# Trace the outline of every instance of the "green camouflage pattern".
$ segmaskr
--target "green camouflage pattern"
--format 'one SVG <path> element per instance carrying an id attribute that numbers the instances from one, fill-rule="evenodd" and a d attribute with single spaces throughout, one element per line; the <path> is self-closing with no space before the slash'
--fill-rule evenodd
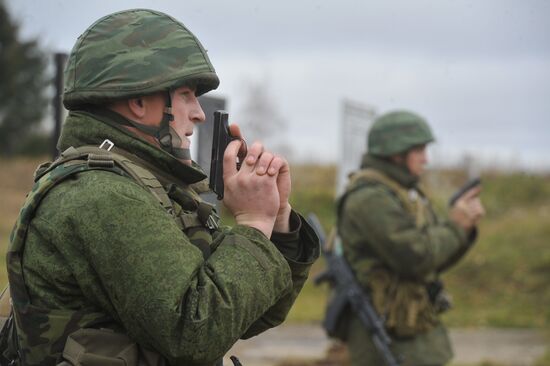
<path id="1" fill-rule="evenodd" d="M 76 174 L 99 169 L 110 171 L 122 175 L 126 172 L 129 176 L 137 177 L 139 184 L 145 187 L 163 203 L 158 196 L 163 193 L 169 201 L 166 191 L 161 193 L 155 189 L 163 186 L 149 171 L 134 168 L 129 160 L 117 154 L 107 152 L 98 148 L 90 148 L 85 151 L 91 150 L 96 154 L 111 158 L 116 165 L 111 168 L 91 167 L 87 160 L 81 160 L 88 155 L 73 148 L 73 160 L 66 151 L 61 157 L 65 162 L 50 170 L 47 163 L 37 169 L 39 176 L 27 198 L 10 239 L 10 247 L 7 255 L 8 271 L 14 305 L 18 340 L 18 344 L 22 345 L 19 355 L 21 363 L 27 365 L 41 365 L 55 362 L 57 357 L 52 356 L 62 352 L 66 336 L 79 329 L 114 321 L 104 313 L 92 313 L 85 311 L 57 310 L 37 307 L 31 304 L 25 285 L 22 273 L 21 257 L 29 225 L 42 199 L 54 186 Z M 170 211 L 178 225 L 188 237 L 191 242 L 202 250 L 206 258 L 210 253 L 209 244 L 212 240 L 210 230 L 203 226 L 196 213 L 201 199 L 192 189 L 185 187 L 179 189 L 179 195 L 183 200 L 174 205 L 170 205 Z"/>
<path id="2" fill-rule="evenodd" d="M 182 228 L 152 194 L 131 178 L 108 171 L 94 170 L 75 174 L 52 187 L 34 211 L 24 242 L 23 265 L 19 270 L 33 307 L 83 313 L 89 317 L 96 313 L 105 315 L 98 326 L 124 331 L 133 340 L 143 347 L 157 351 L 172 365 L 213 365 L 240 338 L 251 337 L 279 324 L 283 321 L 307 278 L 310 266 L 319 254 L 319 243 L 312 230 L 295 212 L 290 226 L 296 229 L 288 234 L 274 234 L 270 241 L 258 231 L 247 226 L 222 227 L 207 233 L 197 227 Z M 119 148 L 129 151 L 163 172 L 165 176 L 184 191 L 206 177 L 198 167 L 182 164 L 174 157 L 125 131 L 102 122 L 89 113 L 72 111 L 65 122 L 58 147 L 63 150 L 71 146 L 98 145 L 107 137 Z M 39 342 L 23 344 L 22 348 L 40 344 L 27 352 L 33 353 L 33 361 L 42 358 L 37 364 L 52 365 L 58 349 L 47 344 L 62 345 L 69 331 L 50 325 L 49 319 L 31 335 Z M 188 203 L 183 198 L 171 200 L 177 217 L 189 213 Z M 202 250 L 203 243 L 209 247 L 209 254 Z"/>
<path id="3" fill-rule="evenodd" d="M 64 106 L 71 111 L 85 104 L 97 104 L 115 99 L 124 99 L 172 89 L 184 85 L 193 85 L 197 87 L 197 95 L 202 94 L 216 88 L 219 84 L 219 80 L 205 50 L 196 37 L 181 23 L 169 16 L 160 12 L 143 9 L 135 9 L 116 13 L 103 17 L 93 24 L 81 35 L 73 48 L 69 57 L 65 72 Z"/>
<path id="4" fill-rule="evenodd" d="M 435 140 L 429 126 L 425 120 L 416 114 L 406 111 L 395 111 L 384 114 L 376 119 L 370 129 L 368 135 L 368 153 L 375 156 L 386 157 L 403 153 L 416 146 L 423 145 Z"/>
<path id="5" fill-rule="evenodd" d="M 377 170 L 392 180 L 406 192 L 397 192 L 393 185 L 384 184 L 381 180 L 358 179 L 349 187 L 341 206 L 338 222 L 338 231 L 343 243 L 344 255 L 352 268 L 359 283 L 369 291 L 370 275 L 375 268 L 383 268 L 404 280 L 424 284 L 434 279 L 456 263 L 467 251 L 471 245 L 464 231 L 455 224 L 434 214 L 429 202 L 422 195 L 418 185 L 418 179 L 410 174 L 405 168 L 376 157 L 365 155 L 361 168 Z M 405 359 L 411 361 L 405 365 L 443 365 L 453 356 L 450 343 L 442 325 L 437 325 L 429 331 L 408 339 L 397 339 L 395 348 Z M 381 364 L 372 342 L 366 333 L 355 327 L 350 327 L 349 344 L 354 366 L 377 365 Z M 425 211 L 414 214 L 409 207 L 423 207 Z M 402 201 L 406 196 L 417 204 L 411 205 Z M 418 220 L 417 215 L 423 215 L 422 219 Z"/>
<path id="6" fill-rule="evenodd" d="M 10 243 L 7 254 L 7 265 L 15 322 L 17 330 L 18 345 L 25 345 L 19 349 L 20 362 L 25 365 L 37 365 L 50 364 L 56 361 L 56 357 L 63 349 L 65 339 L 60 339 L 60 335 L 67 335 L 78 329 L 90 326 L 97 323 L 104 323 L 109 317 L 104 313 L 100 312 L 48 309 L 37 307 L 32 304 L 25 285 L 23 273 L 22 256 L 30 223 L 38 206 L 50 189 L 65 179 L 75 174 L 89 169 L 85 163 L 80 165 L 60 166 L 45 175 L 35 183 L 24 204 L 10 238 Z"/>

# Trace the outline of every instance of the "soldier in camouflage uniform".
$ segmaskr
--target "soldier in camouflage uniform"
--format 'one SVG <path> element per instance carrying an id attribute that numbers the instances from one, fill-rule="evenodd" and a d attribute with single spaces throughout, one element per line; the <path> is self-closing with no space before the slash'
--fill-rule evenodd
<path id="1" fill-rule="evenodd" d="M 288 163 L 256 143 L 250 147 L 240 170 L 234 164 L 242 142 L 232 141 L 226 151 L 224 168 L 225 204 L 236 220 L 234 228 L 222 227 L 212 206 L 202 201 L 197 193 L 203 192 L 205 175 L 189 156 L 189 138 L 195 125 L 206 119 L 196 97 L 218 87 L 219 80 L 201 44 L 185 26 L 164 13 L 140 9 L 111 14 L 95 22 L 78 39 L 69 57 L 65 78 L 64 104 L 69 110 L 58 145 L 63 155 L 52 164 L 41 165 L 13 233 L 7 257 L 13 312 L 2 333 L 3 363 L 12 361 L 14 365 L 215 365 L 238 339 L 252 337 L 282 322 L 306 280 L 311 263 L 319 256 L 318 239 L 303 219 L 289 206 L 290 176 Z M 232 133 L 239 136 L 238 128 L 233 127 Z"/>
<path id="2" fill-rule="evenodd" d="M 471 246 L 476 236 L 476 225 L 484 212 L 478 197 L 479 187 L 469 191 L 450 209 L 449 217 L 445 219 L 436 217 L 428 199 L 417 183 L 426 163 L 426 145 L 434 140 L 428 124 L 418 115 L 404 111 L 396 111 L 381 116 L 374 123 L 368 134 L 368 150 L 363 158 L 360 170 L 352 174 L 346 191 L 339 201 L 338 220 L 338 231 L 343 243 L 344 254 L 359 282 L 371 295 L 376 310 L 384 317 L 386 327 L 393 340 L 392 352 L 402 357 L 403 365 L 443 365 L 452 358 L 452 349 L 445 329 L 438 319 L 438 314 L 449 306 L 448 298 L 442 289 L 439 275 L 458 262 Z M 353 366 L 384 365 L 374 346 L 368 333 L 356 316 L 352 315 L 347 328 L 347 341 Z"/>

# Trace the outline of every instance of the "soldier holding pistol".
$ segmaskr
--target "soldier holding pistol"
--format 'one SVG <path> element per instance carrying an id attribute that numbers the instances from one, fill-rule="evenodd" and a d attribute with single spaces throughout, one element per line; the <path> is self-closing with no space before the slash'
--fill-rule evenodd
<path id="1" fill-rule="evenodd" d="M 206 118 L 196 97 L 216 88 L 220 82 L 203 46 L 182 23 L 158 11 L 139 9 L 113 13 L 96 21 L 78 38 L 69 58 L 65 76 L 64 104 L 69 111 L 58 145 L 63 155 L 53 163 L 40 166 L 36 173 L 35 182 L 13 232 L 7 262 L 13 305 L 13 313 L 3 332 L 2 343 L 7 345 L 2 362 L 18 365 L 216 365 L 239 338 L 251 337 L 282 323 L 306 280 L 311 264 L 319 255 L 318 240 L 306 222 L 289 206 L 290 169 L 285 159 L 268 151 L 259 143 L 251 145 L 239 171 L 234 164 L 242 142 L 230 142 L 224 154 L 224 203 L 236 220 L 233 228 L 221 226 L 214 208 L 200 199 L 206 175 L 191 159 L 189 145 L 194 126 Z M 232 126 L 232 134 L 239 137 L 238 127 Z"/>
<path id="2" fill-rule="evenodd" d="M 427 162 L 426 145 L 434 140 L 431 130 L 425 120 L 416 114 L 405 111 L 394 111 L 376 119 L 368 134 L 368 150 L 363 158 L 360 169 L 352 175 L 346 191 L 338 203 L 338 232 L 342 240 L 345 258 L 351 267 L 358 282 L 369 293 L 375 308 L 385 321 L 385 326 L 392 339 L 392 352 L 401 358 L 402 365 L 414 366 L 427 365 L 433 366 L 446 364 L 452 357 L 452 350 L 446 330 L 440 321 L 438 314 L 449 307 L 439 276 L 458 262 L 473 244 L 476 237 L 476 225 L 484 214 L 484 210 L 479 199 L 480 187 L 474 187 L 464 194 L 450 209 L 449 218 L 440 218 L 435 215 L 430 203 L 418 183 Z M 355 314 L 348 323 L 346 336 L 353 366 L 372 366 L 385 365 L 373 344 L 370 335 Z"/>

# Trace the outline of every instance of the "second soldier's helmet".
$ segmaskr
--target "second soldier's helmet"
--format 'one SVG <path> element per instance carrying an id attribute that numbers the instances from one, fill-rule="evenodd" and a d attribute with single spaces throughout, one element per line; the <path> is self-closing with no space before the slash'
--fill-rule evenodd
<path id="1" fill-rule="evenodd" d="M 89 27 L 79 38 L 70 54 L 65 72 L 64 103 L 65 107 L 70 110 L 78 109 L 81 105 L 97 104 L 108 101 L 137 97 L 161 91 L 167 91 L 184 85 L 195 86 L 198 96 L 219 86 L 219 80 L 205 50 L 196 37 L 181 23 L 164 13 L 143 9 L 135 9 L 115 13 L 101 18 Z"/>
<path id="2" fill-rule="evenodd" d="M 368 135 L 368 153 L 375 156 L 386 157 L 403 153 L 416 146 L 423 145 L 435 140 L 429 126 L 423 118 L 411 112 L 405 111 L 395 111 L 384 114 L 376 119 L 370 129 Z"/>

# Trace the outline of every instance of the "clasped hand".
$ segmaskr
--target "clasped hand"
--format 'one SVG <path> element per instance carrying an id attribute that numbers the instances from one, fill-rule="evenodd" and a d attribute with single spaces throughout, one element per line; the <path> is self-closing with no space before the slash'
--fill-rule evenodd
<path id="1" fill-rule="evenodd" d="M 288 232 L 291 207 L 288 201 L 291 189 L 290 167 L 286 159 L 271 152 L 265 150 L 261 143 L 256 142 L 250 146 L 239 171 L 236 167 L 236 159 L 243 142 L 235 139 L 228 146 L 224 154 L 223 168 L 224 190 L 224 197 L 223 202 L 235 218 L 237 224 L 246 225 L 253 227 L 259 230 L 269 238 L 273 231 Z M 241 137 L 239 129 L 235 124 L 230 126 L 231 135 L 235 137 Z"/>

